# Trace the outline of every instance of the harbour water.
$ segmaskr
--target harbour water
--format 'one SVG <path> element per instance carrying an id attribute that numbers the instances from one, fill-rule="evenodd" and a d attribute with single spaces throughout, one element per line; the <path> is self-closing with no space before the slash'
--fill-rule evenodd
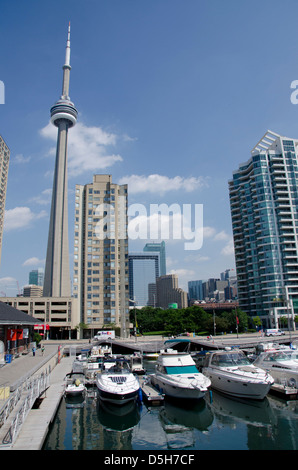
<path id="1" fill-rule="evenodd" d="M 212 391 L 196 404 L 190 404 L 166 400 L 163 405 L 150 407 L 143 404 L 116 407 L 103 405 L 97 397 L 96 387 L 89 387 L 88 396 L 81 402 L 67 401 L 63 398 L 44 445 L 43 450 L 98 450 L 113 451 L 117 450 L 136 451 L 145 450 L 156 451 L 239 450 L 298 450 L 298 400 L 288 401 L 269 395 L 262 401 L 237 400 Z M 146 365 L 148 372 L 155 366 L 149 361 Z"/>

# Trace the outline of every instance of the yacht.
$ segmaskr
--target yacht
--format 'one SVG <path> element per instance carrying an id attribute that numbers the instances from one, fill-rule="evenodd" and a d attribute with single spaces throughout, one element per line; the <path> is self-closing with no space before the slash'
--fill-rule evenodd
<path id="1" fill-rule="evenodd" d="M 254 362 L 254 365 L 263 369 L 270 373 L 274 379 L 275 383 L 285 385 L 291 387 L 298 388 L 298 351 L 289 348 L 285 349 L 269 350 L 261 353 Z"/>
<path id="2" fill-rule="evenodd" d="M 122 359 L 115 359 L 112 364 L 112 360 L 103 363 L 102 372 L 98 373 L 96 377 L 96 384 L 100 399 L 117 405 L 122 405 L 128 403 L 128 402 L 137 400 L 139 394 L 140 386 L 138 378 L 131 372 L 127 361 Z"/>
<path id="3" fill-rule="evenodd" d="M 86 392 L 86 388 L 84 382 L 84 376 L 83 374 L 73 373 L 69 373 L 68 375 L 67 373 L 65 378 L 66 382 L 64 393 L 66 397 L 72 396 L 73 397 L 82 395 Z"/>
<path id="4" fill-rule="evenodd" d="M 129 359 L 130 363 L 130 368 L 132 373 L 139 375 L 144 375 L 146 372 L 146 370 L 143 365 L 143 359 L 142 355 L 138 353 L 133 353 L 135 354 L 130 355 Z"/>
<path id="5" fill-rule="evenodd" d="M 174 350 L 163 350 L 159 356 L 155 368 L 155 373 L 150 375 L 151 383 L 163 393 L 167 396 L 175 398 L 188 399 L 198 399 L 203 398 L 211 384 L 210 380 L 201 373 L 199 372 L 191 355 L 185 352 L 178 352 Z"/>
<path id="6" fill-rule="evenodd" d="M 274 381 L 271 375 L 262 369 L 252 364 L 241 350 L 231 351 L 233 350 L 217 350 L 219 351 L 208 352 L 202 365 L 202 373 L 210 378 L 212 388 L 229 395 L 240 398 L 245 398 L 258 400 L 262 400 L 268 393 Z"/>

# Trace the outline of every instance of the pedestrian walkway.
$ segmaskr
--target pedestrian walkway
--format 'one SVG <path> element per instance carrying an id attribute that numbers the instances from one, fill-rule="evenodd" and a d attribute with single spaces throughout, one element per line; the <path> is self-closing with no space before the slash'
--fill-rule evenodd
<path id="1" fill-rule="evenodd" d="M 73 357 L 69 356 L 62 358 L 60 363 L 52 370 L 50 381 L 50 386 L 46 391 L 43 399 L 38 409 L 31 409 L 14 443 L 11 448 L 13 450 L 41 450 L 45 439 L 48 433 L 49 427 L 55 416 L 63 395 L 65 382 L 64 379 L 67 373 L 72 371 Z"/>
<path id="2" fill-rule="evenodd" d="M 49 373 L 49 386 L 41 397 L 41 404 L 39 408 L 30 410 L 18 433 L 16 438 L 12 444 L 3 447 L 7 449 L 27 449 L 36 450 L 41 449 L 50 424 L 53 420 L 64 390 L 64 378 L 67 373 L 71 372 L 74 356 L 69 356 L 63 357 L 63 345 L 57 342 L 45 344 L 45 350 L 37 349 L 35 355 L 31 352 L 26 355 L 22 355 L 0 368 L 0 391 L 4 389 L 10 390 L 8 396 L 2 393 L 0 401 L 0 411 L 6 407 L 7 408 L 9 400 L 20 387 L 23 382 L 32 377 L 37 377 L 44 372 Z M 0 430 L 1 441 L 15 417 L 19 411 L 18 406 L 22 404 L 20 402 L 10 414 L 5 424 Z"/>
<path id="3" fill-rule="evenodd" d="M 45 344 L 45 349 L 43 355 L 41 349 L 37 349 L 34 357 L 32 351 L 25 355 L 21 355 L 10 363 L 5 364 L 4 366 L 0 368 L 0 387 L 9 387 L 11 393 L 28 377 L 31 376 L 40 369 L 43 365 L 47 363 L 52 356 L 58 352 L 58 348 L 59 344 Z M 0 400 L 0 409 L 1 405 L 2 400 Z"/>

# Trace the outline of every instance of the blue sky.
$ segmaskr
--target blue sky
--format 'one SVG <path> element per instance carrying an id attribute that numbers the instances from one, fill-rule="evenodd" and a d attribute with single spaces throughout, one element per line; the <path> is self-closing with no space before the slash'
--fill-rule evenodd
<path id="1" fill-rule="evenodd" d="M 184 249 L 184 240 L 166 240 L 168 272 L 177 272 L 180 286 L 186 289 L 188 280 L 215 278 L 226 269 L 235 267 L 228 193 L 228 181 L 239 164 L 250 158 L 250 151 L 268 129 L 288 137 L 298 138 L 298 107 L 291 103 L 291 82 L 298 79 L 298 39 L 297 26 L 298 4 L 296 0 L 242 0 L 54 0 L 50 2 L 37 0 L 0 0 L 0 79 L 5 85 L 5 104 L 0 104 L 0 133 L 11 150 L 0 277 L 0 295 L 15 295 L 28 281 L 29 270 L 44 266 L 47 242 L 52 182 L 54 166 L 56 130 L 49 123 L 49 109 L 61 95 L 62 77 L 68 22 L 71 21 L 71 65 L 70 96 L 79 111 L 78 125 L 69 134 L 69 227 L 71 260 L 73 252 L 74 185 L 91 182 L 93 173 L 110 173 L 115 183 L 129 183 L 129 204 L 142 203 L 150 213 L 151 204 L 184 205 L 203 204 L 204 241 L 201 249 L 189 251 Z M 129 243 L 130 251 L 141 251 L 147 240 L 136 240 Z"/>

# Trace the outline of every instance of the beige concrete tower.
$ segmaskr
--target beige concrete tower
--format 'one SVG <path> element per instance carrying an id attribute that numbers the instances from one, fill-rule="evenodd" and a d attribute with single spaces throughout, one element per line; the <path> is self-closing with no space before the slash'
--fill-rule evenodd
<path id="1" fill-rule="evenodd" d="M 69 95 L 70 63 L 70 26 L 69 24 L 66 51 L 65 63 L 63 67 L 63 80 L 62 93 L 61 97 L 51 109 L 51 122 L 58 128 L 56 158 L 52 197 L 52 201 L 49 230 L 44 282 L 44 296 L 53 297 L 70 297 L 71 291 L 69 260 L 68 221 L 67 172 L 67 143 L 68 129 L 75 125 L 77 118 L 77 111 L 74 105 L 70 100 Z"/>

